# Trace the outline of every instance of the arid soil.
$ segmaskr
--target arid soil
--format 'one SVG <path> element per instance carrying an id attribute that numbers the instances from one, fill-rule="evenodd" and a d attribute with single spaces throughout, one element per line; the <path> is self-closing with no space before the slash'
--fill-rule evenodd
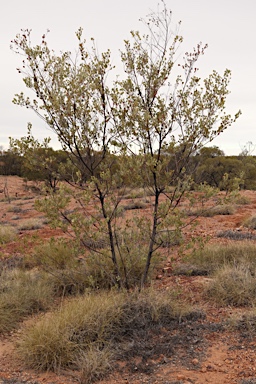
<path id="1" fill-rule="evenodd" d="M 228 307 L 222 308 L 205 301 L 202 297 L 202 291 L 209 278 L 205 276 L 180 276 L 172 274 L 171 254 L 167 258 L 162 270 L 156 276 L 155 284 L 160 289 L 168 289 L 179 288 L 189 300 L 203 315 L 192 318 L 180 323 L 172 332 L 164 332 L 160 335 L 152 335 L 152 351 L 159 344 L 165 342 L 166 353 L 159 356 L 150 358 L 146 361 L 139 356 L 128 361 L 118 362 L 108 377 L 101 384 L 145 383 L 180 384 L 228 383 L 233 384 L 256 384 L 256 361 L 255 357 L 256 343 L 256 338 L 241 330 L 235 331 L 226 326 L 229 319 L 235 316 L 240 316 L 251 308 L 236 308 Z M 77 372 L 67 371 L 61 372 L 57 375 L 49 372 L 45 373 L 39 373 L 26 369 L 15 354 L 15 344 L 19 337 L 20 330 L 0 338 L 0 383 L 28 383 L 65 384 L 79 382 Z M 9 223 L 17 225 L 23 220 L 35 217 L 42 217 L 42 214 L 35 211 L 34 206 L 36 191 L 32 184 L 26 184 L 19 177 L 0 177 L 0 223 Z M 238 206 L 234 215 L 225 216 L 216 216 L 209 218 L 200 218 L 198 226 L 193 230 L 202 236 L 210 236 L 212 243 L 221 241 L 216 235 L 220 230 L 241 230 L 244 219 L 255 213 L 256 209 L 256 192 L 252 191 L 243 192 L 252 202 L 248 205 Z M 19 230 L 19 240 L 0 247 L 1 258 L 17 258 L 30 248 L 31 244 L 41 238 L 48 239 L 53 236 L 62 236 L 60 231 L 50 229 L 46 224 L 39 230 Z M 10 207 L 19 204 L 23 209 L 15 213 Z M 25 323 L 34 320 L 29 318 Z"/>

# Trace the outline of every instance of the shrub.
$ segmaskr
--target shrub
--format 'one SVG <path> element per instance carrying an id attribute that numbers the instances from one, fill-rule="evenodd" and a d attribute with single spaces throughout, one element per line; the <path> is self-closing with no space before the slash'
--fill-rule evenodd
<path id="1" fill-rule="evenodd" d="M 17 232 L 15 228 L 9 225 L 0 225 L 0 243 L 3 244 L 8 243 L 15 240 L 16 236 L 17 236 Z"/>
<path id="2" fill-rule="evenodd" d="M 216 272 L 213 279 L 209 284 L 205 292 L 207 297 L 212 299 L 220 305 L 245 306 L 252 305 L 255 303 L 256 285 L 256 277 L 252 275 L 251 270 L 245 266 L 240 265 L 238 266 L 225 266 Z"/>

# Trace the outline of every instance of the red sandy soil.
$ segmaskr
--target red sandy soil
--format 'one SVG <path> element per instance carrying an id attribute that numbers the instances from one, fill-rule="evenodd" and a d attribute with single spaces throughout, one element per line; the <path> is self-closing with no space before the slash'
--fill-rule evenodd
<path id="1" fill-rule="evenodd" d="M 192 321 L 188 326 L 192 328 L 193 337 L 190 343 L 195 343 L 194 347 L 195 354 L 184 353 L 178 357 L 167 358 L 163 355 L 151 362 L 150 373 L 140 369 L 142 363 L 139 357 L 130 362 L 119 363 L 119 369 L 112 372 L 101 384 L 145 383 L 180 384 L 203 384 L 208 383 L 251 384 L 256 383 L 256 363 L 255 359 L 256 339 L 252 337 L 242 337 L 240 333 L 226 329 L 218 332 L 216 325 L 235 315 L 239 316 L 250 309 L 236 309 L 229 307 L 221 308 L 203 300 L 201 295 L 203 287 L 209 278 L 202 276 L 176 276 L 172 274 L 172 263 L 167 259 L 163 271 L 160 271 L 155 282 L 156 286 L 162 289 L 171 289 L 180 287 L 194 305 L 201 308 L 207 316 L 196 323 L 205 326 L 203 334 L 198 331 L 198 336 L 202 340 L 197 344 L 195 337 L 197 330 Z M 76 372 L 68 371 L 62 371 L 57 375 L 53 373 L 40 373 L 29 370 L 21 363 L 15 353 L 15 345 L 21 329 L 0 338 L 0 383 L 28 383 L 65 384 L 79 382 L 79 378 Z M 0 177 L 0 222 L 18 224 L 22 219 L 43 216 L 34 209 L 35 192 L 18 177 Z M 242 192 L 250 199 L 251 203 L 237 208 L 235 214 L 228 216 L 215 216 L 211 218 L 200 218 L 199 224 L 195 230 L 197 234 L 204 236 L 210 235 L 212 241 L 221 241 L 216 239 L 217 232 L 221 230 L 240 230 L 244 219 L 256 213 L 256 192 L 252 191 Z M 0 251 L 3 257 L 17 256 L 29 248 L 30 244 L 40 238 L 48 239 L 53 236 L 62 236 L 60 231 L 50 229 L 46 224 L 42 229 L 34 231 L 20 231 L 19 240 L 4 246 Z M 22 204 L 22 212 L 17 214 L 9 210 L 10 206 L 18 204 Z M 12 199 L 10 203 L 5 198 L 6 193 Z M 28 319 L 25 323 L 34 320 Z"/>

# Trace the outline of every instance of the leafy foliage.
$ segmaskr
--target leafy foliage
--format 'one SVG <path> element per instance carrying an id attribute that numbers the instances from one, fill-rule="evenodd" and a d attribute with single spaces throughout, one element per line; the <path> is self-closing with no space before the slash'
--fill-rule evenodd
<path id="1" fill-rule="evenodd" d="M 128 288 L 135 282 L 129 282 L 127 272 L 132 259 L 131 246 L 124 245 L 122 231 L 129 233 L 128 227 L 137 226 L 139 235 L 146 234 L 140 241 L 144 266 L 139 268 L 139 275 L 135 284 L 145 285 L 153 259 L 159 247 L 159 232 L 168 228 L 179 234 L 184 223 L 183 217 L 176 210 L 184 196 L 191 190 L 193 182 L 192 176 L 195 171 L 194 155 L 203 147 L 231 125 L 240 116 L 240 111 L 233 117 L 225 112 L 226 101 L 231 74 L 227 68 L 221 76 L 216 70 L 203 80 L 198 75 L 197 63 L 207 47 L 200 44 L 184 57 L 183 63 L 177 65 L 176 52 L 183 39 L 171 31 L 171 14 L 163 1 L 162 8 L 142 21 L 147 32 L 131 31 L 131 40 L 125 40 L 121 58 L 125 73 L 111 82 L 113 69 L 110 51 L 98 53 L 93 39 L 91 49 L 88 49 L 80 28 L 76 34 L 78 41 L 78 52 L 75 61 L 70 52 L 56 53 L 49 48 L 45 34 L 39 45 L 32 46 L 30 30 L 24 30 L 12 41 L 12 49 L 23 57 L 22 67 L 17 70 L 22 74 L 26 87 L 35 94 L 33 99 L 22 93 L 15 96 L 14 103 L 32 110 L 43 119 L 56 134 L 68 160 L 56 170 L 61 174 L 73 174 L 68 180 L 74 188 L 59 187 L 38 204 L 39 209 L 47 214 L 53 225 L 61 227 L 77 239 L 89 250 L 88 244 L 101 238 L 107 239 L 107 251 L 98 252 L 103 260 L 112 260 L 115 285 Z M 151 190 L 153 208 L 150 217 L 138 222 L 136 212 L 131 219 L 120 221 L 119 205 L 126 193 L 127 185 L 131 188 L 140 186 Z M 31 136 L 30 131 L 27 137 L 15 142 L 14 146 L 25 150 L 25 156 L 37 161 L 33 151 L 46 153 L 45 163 L 52 164 L 47 140 L 41 145 Z M 70 212 L 70 201 L 76 201 L 75 211 Z M 90 204 L 94 206 L 94 213 L 89 208 Z"/>

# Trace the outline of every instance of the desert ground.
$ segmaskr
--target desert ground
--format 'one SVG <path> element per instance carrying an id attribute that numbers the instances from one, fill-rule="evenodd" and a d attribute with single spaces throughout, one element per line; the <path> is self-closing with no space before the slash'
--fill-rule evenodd
<path id="1" fill-rule="evenodd" d="M 223 326 L 232 316 L 241 316 L 252 308 L 221 307 L 208 301 L 203 298 L 202 292 L 210 277 L 205 276 L 190 276 L 173 274 L 174 263 L 180 263 L 179 256 L 174 261 L 171 255 L 167 255 L 164 265 L 156 274 L 154 283 L 157 289 L 181 289 L 191 303 L 203 312 L 205 316 L 199 316 L 185 322 L 181 322 L 178 329 L 174 329 L 172 333 L 162 336 L 172 352 L 167 357 L 163 354 L 156 359 L 145 362 L 138 356 L 130 361 L 119 362 L 117 367 L 100 384 L 122 384 L 126 383 L 135 384 L 143 383 L 152 384 L 156 383 L 167 384 L 203 384 L 207 383 L 248 384 L 256 383 L 256 363 L 255 358 L 256 338 L 242 329 L 235 331 Z M 7 384 L 33 383 L 64 384 L 80 382 L 76 372 L 70 371 L 62 371 L 57 375 L 50 372 L 42 373 L 27 369 L 19 359 L 15 352 L 15 346 L 23 326 L 34 320 L 32 317 L 25 320 L 18 329 L 8 334 L 0 336 L 0 383 Z M 42 213 L 37 212 L 34 207 L 34 201 L 38 197 L 34 183 L 26 183 L 20 178 L 14 176 L 2 177 L 0 179 L 0 219 L 2 224 L 11 224 L 17 226 L 23 221 L 33 218 L 42 219 Z M 243 220 L 256 213 L 256 191 L 245 191 L 241 193 L 250 199 L 250 204 L 237 206 L 234 215 L 218 215 L 211 217 L 200 217 L 198 226 L 194 230 L 199 235 L 204 237 L 209 236 L 212 243 L 233 241 L 228 239 L 219 239 L 216 234 L 222 230 L 253 232 L 242 227 Z M 0 246 L 0 254 L 1 260 L 10 260 L 10 264 L 15 261 L 30 249 L 31 245 L 39 239 L 47 240 L 54 236 L 62 236 L 61 231 L 44 224 L 40 229 L 20 230 L 16 241 Z M 160 341 L 152 339 L 152 348 Z M 9 209 L 14 206 L 20 206 L 21 210 Z M 190 229 L 186 229 L 188 237 Z"/>

